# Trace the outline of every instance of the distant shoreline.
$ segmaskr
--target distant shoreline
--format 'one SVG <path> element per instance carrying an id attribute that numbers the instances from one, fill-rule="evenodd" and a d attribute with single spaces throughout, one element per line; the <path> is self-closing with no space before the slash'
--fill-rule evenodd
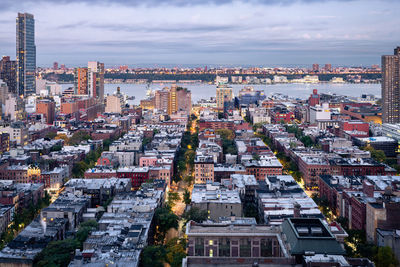
<path id="1" fill-rule="evenodd" d="M 244 85 L 242 86 L 251 85 L 266 85 L 289 84 L 310 85 L 327 84 L 339 84 L 337 85 L 344 84 L 378 84 L 382 83 L 380 81 L 372 82 L 358 82 L 360 83 L 352 82 L 345 82 L 341 83 L 333 82 L 321 81 L 317 83 L 300 83 L 296 82 L 296 83 L 291 82 L 283 83 L 285 82 L 277 83 L 227 83 L 227 85 Z M 179 82 L 161 82 L 163 83 L 157 82 L 151 82 L 148 84 L 185 84 L 189 85 L 202 84 L 217 85 L 214 83 L 204 82 L 200 82 L 192 83 L 177 81 Z M 138 82 L 105 82 L 105 84 L 146 84 L 148 83 Z M 66 84 L 70 84 L 68 83 L 63 83 Z"/>
<path id="2" fill-rule="evenodd" d="M 372 82 L 358 82 L 360 83 L 353 82 L 348 82 L 338 83 L 323 81 L 321 81 L 317 83 L 294 83 L 290 82 L 284 83 L 227 83 L 227 85 L 241 85 L 245 86 L 258 85 L 265 85 L 267 86 L 287 84 L 309 85 L 330 84 L 334 85 L 349 84 L 378 84 L 382 83 L 380 81 Z M 115 85 L 122 84 L 149 84 L 153 85 L 156 84 L 160 85 L 177 84 L 183 85 L 181 84 L 192 85 L 200 84 L 216 85 L 215 83 L 203 82 L 190 83 L 180 82 L 163 82 L 165 83 L 155 82 L 146 83 L 142 82 L 105 82 L 105 84 L 117 84 Z M 56 82 L 59 84 L 74 84 L 71 82 Z"/>

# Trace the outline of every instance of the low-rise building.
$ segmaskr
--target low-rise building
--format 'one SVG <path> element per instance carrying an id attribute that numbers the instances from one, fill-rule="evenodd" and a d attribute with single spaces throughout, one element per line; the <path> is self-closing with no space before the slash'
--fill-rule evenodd
<path id="1" fill-rule="evenodd" d="M 147 182 L 149 179 L 149 167 L 121 167 L 123 168 L 118 168 L 117 173 L 117 178 L 130 178 L 131 180 L 132 187 L 137 188 L 141 186 L 141 184 Z"/>
<path id="2" fill-rule="evenodd" d="M 354 139 L 354 143 L 358 146 L 365 147 L 370 146 L 374 148 L 376 150 L 382 150 L 388 158 L 389 157 L 395 157 L 398 149 L 398 143 L 395 139 L 384 136 L 375 136 L 377 137 L 360 138 L 356 138 Z"/>
<path id="3" fill-rule="evenodd" d="M 282 175 L 282 170 L 283 166 L 275 156 L 271 156 L 260 160 L 249 160 L 251 161 L 245 163 L 244 165 L 246 169 L 247 174 L 250 175 L 254 175 L 257 180 L 261 181 L 265 180 L 266 176 Z"/>
<path id="4" fill-rule="evenodd" d="M 239 192 L 235 190 L 230 190 L 219 185 L 220 184 L 214 184 L 208 183 L 205 185 L 195 185 L 192 191 L 191 202 L 191 207 L 196 207 L 207 211 L 209 215 L 209 219 L 216 220 L 220 217 L 224 217 L 235 216 L 242 217 L 242 203 L 240 197 Z"/>
<path id="5" fill-rule="evenodd" d="M 214 161 L 212 156 L 209 156 L 197 155 L 195 159 L 194 166 L 195 164 L 194 173 L 195 183 L 199 183 L 214 182 Z"/>
<path id="6" fill-rule="evenodd" d="M 83 245 L 83 251 L 76 254 L 74 259 L 69 266 L 76 267 L 84 265 L 101 266 L 107 265 L 130 266 L 135 267 L 139 265 L 139 257 L 143 248 L 151 242 L 154 234 L 153 218 L 155 209 L 161 205 L 163 200 L 164 191 L 152 188 L 143 188 L 142 190 L 130 192 L 120 193 L 115 196 L 105 212 L 99 220 L 99 229 L 91 233 Z"/>
<path id="7" fill-rule="evenodd" d="M 309 197 L 297 183 L 291 175 L 281 175 L 279 176 L 269 176 L 266 178 L 265 185 L 256 190 L 255 197 L 258 208 L 258 213 L 261 221 L 270 225 L 280 225 L 287 218 L 295 217 L 308 218 L 323 218 L 322 214 L 318 208 L 317 204 Z M 265 184 L 263 183 L 259 182 L 261 184 Z"/>

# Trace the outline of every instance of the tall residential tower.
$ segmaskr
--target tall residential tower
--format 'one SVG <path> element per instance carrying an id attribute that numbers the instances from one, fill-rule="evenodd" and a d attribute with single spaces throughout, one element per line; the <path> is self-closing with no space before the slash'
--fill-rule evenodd
<path id="1" fill-rule="evenodd" d="M 1 60 L 0 61 L 0 79 L 1 79 L 7 84 L 9 92 L 13 93 L 17 93 L 16 88 L 17 88 L 16 75 L 16 71 L 17 65 L 16 61 L 10 60 L 10 56 L 3 56 Z"/>
<path id="2" fill-rule="evenodd" d="M 382 56 L 382 98 L 383 112 L 382 123 L 400 123 L 400 47 L 397 47 L 394 51 L 394 55 L 388 55 Z"/>
<path id="3" fill-rule="evenodd" d="M 89 62 L 88 63 L 88 78 L 87 76 L 88 84 L 88 90 L 89 96 L 96 98 L 101 101 L 101 104 L 103 102 L 104 94 L 104 63 L 102 63 L 95 61 L 91 61 Z"/>
<path id="4" fill-rule="evenodd" d="M 224 107 L 225 102 L 228 102 L 233 100 L 233 94 L 232 87 L 230 87 L 224 84 L 219 84 L 216 89 L 216 96 L 217 108 L 222 110 Z"/>
<path id="5" fill-rule="evenodd" d="M 18 13 L 16 20 L 16 46 L 17 68 L 17 94 L 27 96 L 36 93 L 35 75 L 36 69 L 36 50 L 35 41 L 34 16 L 30 14 L 26 13 Z"/>

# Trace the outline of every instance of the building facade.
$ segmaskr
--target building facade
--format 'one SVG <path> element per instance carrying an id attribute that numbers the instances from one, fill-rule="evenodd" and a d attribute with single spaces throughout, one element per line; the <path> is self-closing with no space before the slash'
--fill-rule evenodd
<path id="1" fill-rule="evenodd" d="M 34 16 L 32 14 L 24 13 L 18 13 L 16 21 L 16 45 L 17 67 L 17 93 L 20 95 L 27 95 L 34 94 L 36 91 L 35 79 L 36 67 L 36 56 Z"/>
<path id="2" fill-rule="evenodd" d="M 222 110 L 223 108 L 224 110 L 224 103 L 227 102 L 232 101 L 233 97 L 233 94 L 232 87 L 222 84 L 221 84 L 217 86 L 216 91 L 216 96 L 217 108 Z"/>
<path id="3" fill-rule="evenodd" d="M 394 51 L 394 55 L 386 55 L 382 56 L 382 102 L 383 110 L 382 123 L 400 123 L 400 47 L 397 47 Z"/>
<path id="4" fill-rule="evenodd" d="M 75 94 L 80 95 L 88 95 L 88 69 L 86 68 L 75 68 L 74 73 L 74 84 Z"/>
<path id="5" fill-rule="evenodd" d="M 38 100 L 36 104 L 36 113 L 41 114 L 43 114 L 46 120 L 46 123 L 52 125 L 54 121 L 55 117 L 55 102 L 51 100 L 47 99 L 40 99 L 42 100 Z"/>
<path id="6" fill-rule="evenodd" d="M 88 90 L 89 96 L 96 98 L 102 103 L 104 96 L 104 63 L 97 62 L 95 61 L 90 61 L 92 62 L 88 62 Z"/>
<path id="7" fill-rule="evenodd" d="M 0 79 L 1 79 L 7 84 L 9 92 L 16 93 L 17 84 L 16 80 L 17 62 L 15 61 L 10 60 L 10 56 L 3 56 L 3 57 L 0 61 Z"/>

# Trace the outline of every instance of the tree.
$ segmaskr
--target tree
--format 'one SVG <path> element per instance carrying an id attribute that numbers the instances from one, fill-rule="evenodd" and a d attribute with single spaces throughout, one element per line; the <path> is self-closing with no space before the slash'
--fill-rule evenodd
<path id="1" fill-rule="evenodd" d="M 182 263 L 182 259 L 186 257 L 186 241 L 181 239 L 175 238 L 174 238 L 167 242 L 166 247 L 166 260 L 170 265 L 172 267 L 180 267 Z"/>
<path id="2" fill-rule="evenodd" d="M 73 165 L 72 172 L 73 177 L 77 178 L 82 177 L 83 177 L 85 172 L 89 167 L 89 166 L 85 161 L 82 161 L 78 162 Z"/>
<path id="3" fill-rule="evenodd" d="M 82 249 L 83 242 L 87 239 L 93 228 L 91 227 L 85 226 L 87 227 L 80 227 L 76 234 L 76 240 L 77 240 L 79 244 L 79 248 Z"/>
<path id="4" fill-rule="evenodd" d="M 310 138 L 312 137 L 306 136 L 302 136 L 300 139 L 300 141 L 305 145 L 303 146 L 310 147 L 314 144 L 314 143 L 312 139 Z"/>
<path id="5" fill-rule="evenodd" d="M 103 150 L 105 151 L 109 151 L 109 146 L 110 146 L 112 142 L 110 139 L 106 139 L 104 140 L 103 141 Z"/>
<path id="6" fill-rule="evenodd" d="M 223 151 L 224 154 L 229 154 L 236 155 L 237 153 L 237 149 L 235 144 L 233 140 L 223 139 L 222 143 Z"/>
<path id="7" fill-rule="evenodd" d="M 147 144 L 151 143 L 152 139 L 153 138 L 146 137 L 144 139 L 143 137 L 142 144 L 142 145 L 144 149 L 147 145 Z"/>
<path id="8" fill-rule="evenodd" d="M 64 134 L 59 134 L 53 139 L 58 140 L 64 140 L 64 144 L 65 143 L 67 144 L 69 140 L 69 138 Z"/>
<path id="9" fill-rule="evenodd" d="M 253 160 L 257 161 L 260 160 L 260 156 L 256 153 L 253 153 L 252 156 Z"/>
<path id="10" fill-rule="evenodd" d="M 171 190 L 168 194 L 168 199 L 172 201 L 173 202 L 175 202 L 180 201 L 180 197 L 178 193 L 176 192 L 171 192 Z"/>
<path id="11" fill-rule="evenodd" d="M 50 139 L 54 139 L 57 135 L 57 133 L 52 131 L 48 132 L 45 136 L 45 138 Z"/>
<path id="12" fill-rule="evenodd" d="M 232 130 L 226 129 L 218 129 L 214 132 L 219 135 L 220 135 L 220 137 L 224 140 L 233 140 L 234 138 L 234 132 Z"/>
<path id="13" fill-rule="evenodd" d="M 371 146 L 368 146 L 364 148 L 365 150 L 370 152 L 371 153 L 371 157 L 378 161 L 379 162 L 386 162 L 386 156 L 384 152 L 384 151 L 375 149 Z"/>
<path id="14" fill-rule="evenodd" d="M 191 175 L 186 175 L 183 180 L 185 181 L 183 182 L 186 182 L 189 186 L 193 184 L 194 180 L 194 177 Z"/>
<path id="15" fill-rule="evenodd" d="M 80 130 L 80 131 L 75 132 L 72 136 L 68 141 L 69 144 L 72 145 L 76 145 L 82 142 L 82 141 L 86 141 L 90 139 L 90 135 L 85 131 Z"/>
<path id="16" fill-rule="evenodd" d="M 162 243 L 168 230 L 172 228 L 178 229 L 178 223 L 179 217 L 173 213 L 171 211 L 168 207 L 161 207 L 156 209 L 155 214 L 155 224 L 157 227 L 156 240 L 161 243 Z"/>
<path id="17" fill-rule="evenodd" d="M 161 245 L 157 245 L 159 246 L 148 246 L 144 248 L 141 254 L 140 261 L 140 266 L 145 267 L 163 267 L 166 254 L 165 247 Z"/>
<path id="18" fill-rule="evenodd" d="M 191 202 L 191 198 L 189 190 L 185 189 L 183 196 L 183 200 L 186 205 L 189 205 Z"/>
<path id="19" fill-rule="evenodd" d="M 398 262 L 391 248 L 386 246 L 387 247 L 379 247 L 378 250 L 377 254 L 375 257 L 375 261 L 376 267 L 394 267 L 398 265 Z"/>
<path id="20" fill-rule="evenodd" d="M 182 216 L 186 221 L 190 221 L 191 220 L 200 223 L 208 219 L 208 212 L 197 207 L 192 207 L 190 210 L 185 212 Z"/>
<path id="21" fill-rule="evenodd" d="M 52 146 L 50 149 L 50 151 L 61 151 L 62 149 L 62 145 L 54 145 L 56 146 Z"/>
<path id="22" fill-rule="evenodd" d="M 256 131 L 260 128 L 262 128 L 263 124 L 263 123 L 257 123 L 253 124 L 253 131 L 256 132 L 258 132 Z"/>
<path id="23" fill-rule="evenodd" d="M 89 220 L 85 222 L 82 222 L 79 227 L 89 227 L 95 229 L 99 228 L 98 227 L 98 222 L 94 220 Z"/>
<path id="24" fill-rule="evenodd" d="M 186 151 L 184 155 L 185 157 L 186 162 L 190 165 L 193 165 L 194 163 L 195 158 L 196 156 L 196 152 L 194 150 L 190 149 Z"/>
<path id="25" fill-rule="evenodd" d="M 60 266 L 67 267 L 71 259 L 71 255 L 79 245 L 76 239 L 67 238 L 69 239 L 50 242 L 48 246 L 41 251 L 36 257 L 34 261 L 36 266 Z"/>
<path id="26" fill-rule="evenodd" d="M 185 161 L 179 161 L 177 165 L 178 171 L 181 173 L 185 171 L 186 171 L 186 166 Z"/>

